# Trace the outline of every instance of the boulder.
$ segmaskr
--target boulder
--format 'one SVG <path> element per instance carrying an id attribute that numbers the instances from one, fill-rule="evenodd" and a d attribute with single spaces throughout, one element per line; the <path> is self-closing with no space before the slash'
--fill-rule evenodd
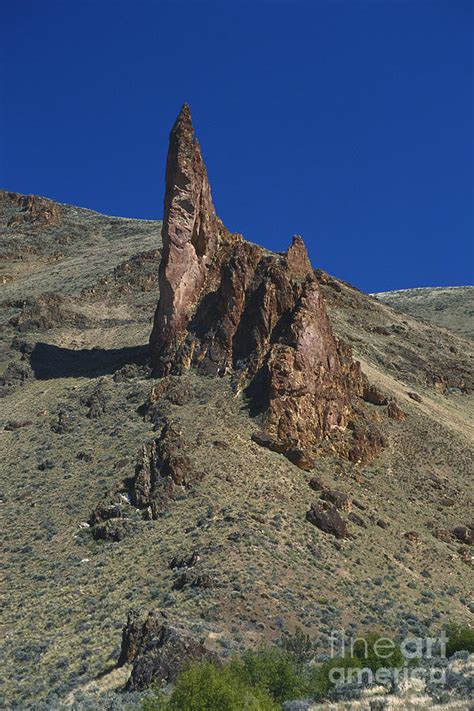
<path id="1" fill-rule="evenodd" d="M 137 657 L 148 645 L 154 635 L 158 635 L 163 625 L 164 619 L 160 616 L 156 615 L 151 611 L 144 620 L 141 610 L 131 609 L 128 614 L 127 622 L 122 632 L 122 642 L 120 656 L 117 664 L 119 667 L 133 662 Z"/>
<path id="2" fill-rule="evenodd" d="M 406 417 L 406 415 L 394 401 L 389 401 L 387 408 L 387 414 L 389 418 L 399 421 L 403 421 Z"/>
<path id="3" fill-rule="evenodd" d="M 354 512 L 350 512 L 348 518 L 349 520 L 356 525 L 363 528 L 367 528 L 367 526 L 364 520 L 361 516 Z"/>
<path id="4" fill-rule="evenodd" d="M 334 536 L 339 539 L 346 538 L 349 534 L 347 526 L 337 510 L 333 505 L 314 503 L 306 515 L 306 519 L 321 530 Z"/>
<path id="5" fill-rule="evenodd" d="M 180 557 L 174 556 L 169 564 L 169 569 L 175 569 L 190 568 L 194 566 L 199 562 L 201 557 L 197 551 L 193 551 L 191 554 Z"/>
<path id="6" fill-rule="evenodd" d="M 474 545 L 474 527 L 470 526 L 461 525 L 454 528 L 452 532 L 455 538 L 461 542 L 467 545 Z"/>
<path id="7" fill-rule="evenodd" d="M 322 492 L 321 499 L 330 503 L 336 508 L 341 511 L 352 512 L 352 499 L 348 496 L 342 492 L 334 490 L 327 490 Z"/>
<path id="8" fill-rule="evenodd" d="M 403 534 L 404 538 L 414 545 L 418 545 L 421 541 L 419 533 L 415 531 L 408 531 Z"/>
<path id="9" fill-rule="evenodd" d="M 328 490 L 328 486 L 320 479 L 316 477 L 314 477 L 310 479 L 309 484 L 310 488 L 314 490 L 315 491 L 324 491 Z"/>
<path id="10" fill-rule="evenodd" d="M 61 213 L 61 208 L 59 204 L 46 198 L 35 195 L 22 195 L 11 192 L 7 194 L 11 201 L 17 206 L 17 210 L 8 221 L 8 226 L 27 224 L 34 224 L 40 226 L 55 224 L 59 221 Z"/>

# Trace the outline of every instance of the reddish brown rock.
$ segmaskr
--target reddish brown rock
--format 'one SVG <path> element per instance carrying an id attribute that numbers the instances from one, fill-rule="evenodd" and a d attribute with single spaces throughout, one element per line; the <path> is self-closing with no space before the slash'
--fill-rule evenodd
<path id="1" fill-rule="evenodd" d="M 253 438 L 258 443 L 283 453 L 298 466 L 308 471 L 312 466 L 311 448 L 333 433 L 346 428 L 353 416 L 352 398 L 361 397 L 369 391 L 369 386 L 349 348 L 336 340 L 332 332 L 320 288 L 314 274 L 302 239 L 297 235 L 286 253 L 271 253 L 228 232 L 216 216 L 206 171 L 192 125 L 189 108 L 184 106 L 171 133 L 167 167 L 162 259 L 159 272 L 160 298 L 150 342 L 155 375 L 180 374 L 192 365 L 202 374 L 231 375 L 235 393 L 245 390 L 250 400 L 251 414 L 260 416 L 264 433 Z M 364 446 L 363 456 L 367 458 L 378 450 L 373 439 Z"/>
<path id="2" fill-rule="evenodd" d="M 387 407 L 387 415 L 392 419 L 399 421 L 403 421 L 406 417 L 406 415 L 394 401 L 390 401 Z"/>
<path id="3" fill-rule="evenodd" d="M 267 431 L 289 447 L 308 447 L 315 444 L 336 428 L 346 428 L 351 411 L 350 394 L 361 394 L 363 387 L 363 377 L 357 364 L 349 358 L 347 353 L 339 348 L 333 336 L 317 282 L 313 277 L 308 277 L 304 283 L 301 295 L 292 313 L 287 327 L 281 339 L 271 347 L 267 361 L 269 392 L 267 411 L 264 417 Z"/>
<path id="4" fill-rule="evenodd" d="M 363 528 L 367 528 L 367 526 L 363 518 L 359 515 L 354 512 L 350 512 L 352 513 L 349 513 L 348 518 L 351 522 L 358 526 Z"/>
<path id="5" fill-rule="evenodd" d="M 171 132 L 166 170 L 166 186 L 162 235 L 163 249 L 159 275 L 160 298 L 151 339 L 155 369 L 161 374 L 166 374 L 170 371 L 175 350 L 181 345 L 194 308 L 204 286 L 208 269 L 226 231 L 215 212 L 206 170 L 198 141 L 195 137 L 188 105 L 184 105 Z"/>
<path id="6" fill-rule="evenodd" d="M 24 223 L 32 223 L 43 226 L 57 223 L 60 217 L 60 205 L 51 200 L 35 195 L 22 195 L 15 193 L 6 193 L 7 197 L 19 208 L 10 218 L 8 222 L 8 226 L 17 225 Z"/>
<path id="7" fill-rule="evenodd" d="M 447 529 L 436 529 L 434 532 L 434 537 L 441 541 L 448 543 L 452 543 L 452 536 L 451 532 Z"/>
<path id="8" fill-rule="evenodd" d="M 364 387 L 363 398 L 366 402 L 379 406 L 388 404 L 388 399 L 376 386 L 368 384 Z"/>
<path id="9" fill-rule="evenodd" d="M 328 490 L 328 487 L 323 481 L 316 477 L 313 477 L 309 482 L 309 487 L 315 491 L 324 491 Z"/>
<path id="10" fill-rule="evenodd" d="M 422 398 L 421 397 L 418 393 L 409 391 L 411 392 L 407 392 L 407 395 L 414 401 L 418 403 L 420 403 L 422 402 Z"/>
<path id="11" fill-rule="evenodd" d="M 352 445 L 348 453 L 350 461 L 363 464 L 369 461 L 375 457 L 381 452 L 385 445 L 385 439 L 377 427 L 371 423 L 365 422 L 356 422 L 351 424 L 353 436 Z"/>
<path id="12" fill-rule="evenodd" d="M 285 450 L 285 454 L 290 461 L 296 466 L 304 471 L 311 471 L 315 465 L 315 459 L 305 450 L 297 448 L 295 449 L 289 449 Z"/>
<path id="13" fill-rule="evenodd" d="M 146 618 L 142 620 L 142 615 L 140 610 L 131 609 L 128 614 L 127 618 L 127 622 L 122 632 L 122 640 L 121 651 L 117 665 L 120 666 L 133 662 L 149 643 L 153 637 L 160 631 L 164 621 L 163 619 L 150 612 Z"/>

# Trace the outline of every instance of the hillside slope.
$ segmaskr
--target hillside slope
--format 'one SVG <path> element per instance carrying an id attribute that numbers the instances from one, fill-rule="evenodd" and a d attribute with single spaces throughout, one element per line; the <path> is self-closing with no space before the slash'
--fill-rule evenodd
<path id="1" fill-rule="evenodd" d="M 461 287 L 442 287 L 407 289 L 373 294 L 377 299 L 402 312 L 427 321 L 433 325 L 446 328 L 462 336 L 474 340 L 474 286 L 465 286 Z"/>
<path id="2" fill-rule="evenodd" d="M 304 472 L 281 455 L 258 446 L 250 438 L 257 428 L 243 395 L 233 395 L 228 376 L 217 378 L 189 373 L 172 379 L 152 413 L 147 405 L 154 381 L 147 365 L 148 343 L 158 292 L 161 223 L 108 217 L 39 199 L 0 193 L 0 239 L 4 280 L 1 300 L 2 422 L 1 448 L 4 476 L 2 499 L 6 591 L 2 708 L 37 708 L 40 699 L 49 704 L 115 666 L 128 608 L 163 609 L 224 656 L 302 626 L 323 643 L 332 629 L 380 628 L 393 634 L 434 632 L 447 621 L 472 619 L 470 547 L 452 535 L 453 528 L 471 525 L 473 496 L 473 345 L 469 341 L 399 311 L 322 272 L 317 272 L 335 334 L 349 343 L 370 380 L 407 415 L 406 419 L 388 419 L 385 405 L 368 405 L 388 441 L 381 455 L 366 465 L 349 462 L 323 447 L 313 472 Z M 157 520 L 145 520 L 132 510 L 122 540 L 94 540 L 86 523 L 104 497 L 115 496 L 126 509 L 129 486 L 144 444 L 155 438 L 163 418 L 171 419 L 183 438 L 196 477 L 191 489 L 173 501 Z M 313 477 L 347 496 L 344 516 L 351 536 L 340 540 L 306 521 L 308 508 L 321 495 L 308 485 Z M 170 560 L 198 550 L 201 584 L 177 584 L 179 573 L 170 567 Z"/>

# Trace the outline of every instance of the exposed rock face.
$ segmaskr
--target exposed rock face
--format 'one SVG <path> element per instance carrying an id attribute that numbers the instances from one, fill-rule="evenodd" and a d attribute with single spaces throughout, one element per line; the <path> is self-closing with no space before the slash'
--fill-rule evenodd
<path id="1" fill-rule="evenodd" d="M 124 503 L 123 499 L 118 503 L 116 495 L 109 494 L 103 501 L 96 506 L 88 521 L 92 535 L 95 540 L 101 540 L 118 542 L 131 535 L 138 530 L 140 519 L 139 515 L 128 503 Z"/>
<path id="2" fill-rule="evenodd" d="M 20 209 L 9 219 L 8 226 L 25 223 L 34 223 L 38 225 L 45 225 L 57 223 L 60 216 L 60 206 L 51 200 L 35 195 L 22 195 L 15 193 L 7 193 L 7 197 Z"/>
<path id="3" fill-rule="evenodd" d="M 222 224 L 215 214 L 206 170 L 192 125 L 189 107 L 184 105 L 171 132 L 166 171 L 166 185 L 163 228 L 162 232 L 163 250 L 159 276 L 160 292 L 160 302 L 156 313 L 153 333 L 151 339 L 156 365 L 160 362 L 162 374 L 170 367 L 169 359 L 182 340 L 198 296 L 203 287 L 210 264 L 219 245 L 221 236 L 225 231 Z"/>
<path id="4" fill-rule="evenodd" d="M 122 647 L 118 663 L 119 667 L 127 663 L 133 663 L 131 675 L 126 687 L 130 691 L 137 691 L 147 688 L 152 685 L 160 687 L 175 681 L 180 672 L 191 662 L 210 660 L 217 661 L 216 656 L 178 627 L 171 625 L 162 615 L 156 615 L 151 611 L 144 620 L 139 611 L 131 610 L 122 636 Z"/>
<path id="5" fill-rule="evenodd" d="M 120 656 L 118 662 L 118 666 L 133 662 L 149 643 L 154 635 L 158 634 L 164 622 L 163 618 L 157 616 L 152 612 L 143 620 L 140 610 L 131 609 L 128 614 L 127 622 L 122 632 L 122 643 Z"/>
<path id="6" fill-rule="evenodd" d="M 360 422 L 350 423 L 353 435 L 353 443 L 348 453 L 348 457 L 352 462 L 363 464 L 368 462 L 380 453 L 386 444 L 385 439 L 374 423 L 366 421 L 362 423 Z"/>
<path id="7" fill-rule="evenodd" d="M 317 282 L 311 274 L 305 282 L 302 293 L 291 315 L 291 321 L 281 339 L 271 347 L 267 362 L 269 381 L 268 409 L 264 418 L 268 432 L 291 447 L 307 447 L 315 444 L 337 427 L 343 428 L 347 425 L 351 411 L 350 400 L 351 394 L 361 395 L 363 387 L 363 378 L 358 364 L 351 360 L 350 355 L 337 345 L 333 336 Z"/>
<path id="8" fill-rule="evenodd" d="M 256 441 L 284 454 L 302 468 L 308 470 L 313 466 L 309 449 L 337 429 L 345 429 L 352 416 L 351 399 L 371 392 L 358 363 L 354 362 L 349 348 L 334 339 L 318 282 L 315 277 L 302 239 L 297 235 L 286 253 L 271 253 L 228 232 L 216 216 L 201 152 L 193 131 L 189 108 L 184 106 L 171 133 L 166 175 L 165 216 L 163 227 L 163 249 L 159 275 L 160 297 L 150 342 L 154 371 L 157 376 L 177 375 L 193 365 L 202 374 L 223 375 L 230 372 L 235 392 L 247 388 L 255 414 L 261 414 L 264 433 Z"/>
<path id="9" fill-rule="evenodd" d="M 179 431 L 167 422 L 158 438 L 143 446 L 136 467 L 135 475 L 132 492 L 132 503 L 139 508 L 149 508 L 152 518 L 156 518 L 168 501 L 191 486 L 196 477 L 189 458 L 185 453 L 186 445 Z"/>

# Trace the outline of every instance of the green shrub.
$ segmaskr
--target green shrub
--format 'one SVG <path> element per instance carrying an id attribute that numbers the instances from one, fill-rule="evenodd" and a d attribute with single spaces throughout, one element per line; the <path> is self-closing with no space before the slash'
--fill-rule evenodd
<path id="1" fill-rule="evenodd" d="M 388 668 L 399 669 L 403 667 L 404 663 L 404 656 L 399 644 L 394 644 L 384 650 L 383 643 L 384 637 L 374 632 L 367 635 L 363 638 L 356 640 L 353 646 L 353 656 L 361 661 L 361 667 L 366 667 L 370 669 L 374 672 L 381 668 Z M 377 653 L 376 647 L 377 642 L 379 648 Z"/>
<path id="2" fill-rule="evenodd" d="M 301 628 L 297 627 L 294 634 L 287 637 L 282 640 L 281 645 L 284 650 L 292 656 L 297 666 L 301 670 L 311 661 L 314 656 L 314 644 L 309 635 L 304 633 Z"/>
<path id="3" fill-rule="evenodd" d="M 451 624 L 446 629 L 446 634 L 448 638 L 446 647 L 446 651 L 448 658 L 458 651 L 467 651 L 474 654 L 474 629 L 467 625 Z"/>
<path id="4" fill-rule="evenodd" d="M 342 657 L 338 657 L 330 660 L 324 663 L 320 666 L 314 669 L 310 674 L 307 686 L 307 695 L 316 700 L 321 700 L 327 697 L 329 693 L 337 682 L 337 679 L 333 682 L 330 675 L 332 669 L 341 669 L 345 672 L 350 669 L 359 669 L 363 666 L 358 658 Z"/>
<path id="5" fill-rule="evenodd" d="M 306 692 L 305 680 L 294 658 L 284 650 L 275 647 L 273 648 L 265 648 L 259 651 L 247 651 L 243 656 L 242 660 L 235 660 L 231 662 L 230 667 L 235 675 L 245 683 L 253 687 L 264 689 L 276 701 L 280 703 L 286 700 L 296 699 Z"/>
<path id="6" fill-rule="evenodd" d="M 143 704 L 144 711 L 276 711 L 280 708 L 262 688 L 253 688 L 237 675 L 233 671 L 229 666 L 221 668 L 211 663 L 202 663 L 193 665 L 179 676 L 169 698 L 165 698 L 163 694 L 158 694 L 145 700 Z"/>

